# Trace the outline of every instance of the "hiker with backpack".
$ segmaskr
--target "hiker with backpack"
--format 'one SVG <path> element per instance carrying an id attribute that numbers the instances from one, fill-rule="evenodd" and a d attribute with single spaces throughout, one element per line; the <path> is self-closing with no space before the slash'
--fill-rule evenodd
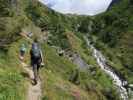
<path id="1" fill-rule="evenodd" d="M 33 68 L 34 78 L 33 81 L 34 79 L 34 84 L 37 84 L 38 77 L 39 71 L 40 66 L 41 67 L 42 60 L 43 62 L 42 52 L 37 39 L 36 38 L 32 44 L 31 51 L 30 49 L 31 61 L 31 65 Z"/>
<path id="2" fill-rule="evenodd" d="M 20 49 L 20 60 L 23 61 L 24 59 L 24 58 L 26 51 L 26 45 L 25 44 L 21 44 Z"/>

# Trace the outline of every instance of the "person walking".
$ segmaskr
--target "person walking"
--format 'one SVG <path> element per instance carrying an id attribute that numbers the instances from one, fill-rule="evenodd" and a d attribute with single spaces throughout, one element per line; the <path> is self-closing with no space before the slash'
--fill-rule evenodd
<path id="1" fill-rule="evenodd" d="M 25 44 L 21 44 L 20 49 L 20 60 L 23 61 L 24 59 L 24 58 L 26 51 L 26 45 Z"/>
<path id="2" fill-rule="evenodd" d="M 34 76 L 34 80 L 33 78 L 34 81 L 34 84 L 37 84 L 37 82 L 39 74 L 39 70 L 41 66 L 41 64 L 43 61 L 42 52 L 37 39 L 35 39 L 32 44 L 31 50 L 30 51 L 31 61 L 31 65 L 33 69 Z"/>

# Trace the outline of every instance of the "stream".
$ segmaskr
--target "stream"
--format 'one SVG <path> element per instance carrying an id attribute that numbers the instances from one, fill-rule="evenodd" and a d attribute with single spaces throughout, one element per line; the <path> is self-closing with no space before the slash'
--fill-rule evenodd
<path id="1" fill-rule="evenodd" d="M 88 46 L 88 49 L 89 47 L 92 51 L 92 54 L 96 60 L 99 66 L 104 72 L 110 76 L 113 81 L 113 82 L 115 85 L 119 93 L 122 100 L 130 100 L 128 98 L 128 94 L 127 89 L 123 86 L 128 83 L 126 82 L 128 81 L 122 81 L 122 79 L 109 67 L 106 63 L 106 59 L 105 58 L 100 51 L 99 51 L 92 45 L 87 37 L 84 37 L 84 39 L 85 39 Z"/>

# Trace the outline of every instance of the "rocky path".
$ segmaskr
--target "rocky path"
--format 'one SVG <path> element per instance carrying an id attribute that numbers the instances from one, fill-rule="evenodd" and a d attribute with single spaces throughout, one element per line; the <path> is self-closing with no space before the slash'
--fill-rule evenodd
<path id="1" fill-rule="evenodd" d="M 29 82 L 29 87 L 26 89 L 28 89 L 27 92 L 27 99 L 25 100 L 41 100 L 41 94 L 42 96 L 41 92 L 42 94 L 41 85 L 41 80 L 39 80 L 38 83 L 39 84 L 33 85 L 30 83 Z M 22 62 L 21 63 L 23 68 L 29 75 L 31 80 L 32 78 L 33 80 L 34 76 L 32 70 L 27 67 L 28 65 Z"/>

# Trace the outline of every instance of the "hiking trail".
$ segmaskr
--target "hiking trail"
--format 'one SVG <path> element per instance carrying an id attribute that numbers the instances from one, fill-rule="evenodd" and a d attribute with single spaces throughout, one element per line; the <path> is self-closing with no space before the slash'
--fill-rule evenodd
<path id="1" fill-rule="evenodd" d="M 30 82 L 29 84 L 27 92 L 27 95 L 26 100 L 41 100 L 42 91 L 41 88 L 41 80 L 39 79 L 37 84 L 36 85 L 32 85 Z M 33 79 L 34 77 L 32 70 L 27 67 L 28 65 L 22 62 L 21 63 L 23 68 L 29 75 L 30 79 Z"/>

